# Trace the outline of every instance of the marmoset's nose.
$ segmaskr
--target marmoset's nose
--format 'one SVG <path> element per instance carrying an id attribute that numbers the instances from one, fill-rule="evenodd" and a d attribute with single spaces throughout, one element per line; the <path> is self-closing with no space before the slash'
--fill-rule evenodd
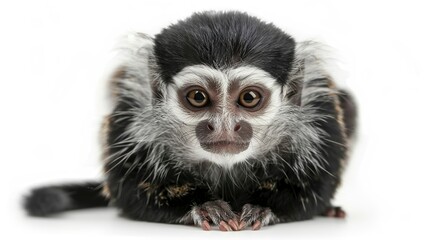
<path id="1" fill-rule="evenodd" d="M 238 123 L 234 126 L 234 132 L 239 132 L 241 129 L 241 125 L 242 124 Z M 214 131 L 215 129 L 211 123 L 209 122 L 207 122 L 207 129 L 210 131 Z"/>
<path id="2" fill-rule="evenodd" d="M 204 120 L 199 123 L 196 128 L 196 134 L 199 139 L 207 139 L 211 138 L 216 131 L 216 137 L 218 141 L 236 141 L 245 142 L 250 141 L 253 133 L 251 125 L 245 121 L 241 121 L 235 124 L 233 128 L 228 128 L 224 126 L 218 126 L 208 120 Z"/>

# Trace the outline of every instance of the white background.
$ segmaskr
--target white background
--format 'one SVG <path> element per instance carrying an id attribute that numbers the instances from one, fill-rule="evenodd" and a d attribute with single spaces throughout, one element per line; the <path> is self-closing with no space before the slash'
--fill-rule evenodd
<path id="1" fill-rule="evenodd" d="M 115 239 L 129 237 L 139 239 L 158 238 L 181 239 L 238 239 L 306 238 L 331 239 L 393 238 L 428 239 L 427 226 L 429 200 L 427 187 L 429 170 L 428 144 L 428 61 L 429 57 L 428 8 L 423 1 L 353 1 L 253 1 L 157 1 L 12 1 L 0 3 L 0 208 L 0 239 L 30 238 L 83 239 L 98 237 Z M 297 40 L 318 39 L 332 46 L 336 51 L 342 69 L 341 80 L 352 90 L 359 102 L 360 114 L 360 131 L 358 143 L 335 202 L 347 209 L 348 218 L 344 220 L 317 218 L 315 220 L 267 227 L 258 232 L 247 231 L 226 233 L 216 231 L 204 232 L 199 228 L 132 221 L 119 217 L 115 209 L 103 209 L 72 212 L 45 219 L 27 217 L 20 207 L 22 197 L 31 187 L 49 183 L 95 179 L 101 178 L 100 149 L 98 143 L 98 131 L 103 115 L 108 112 L 107 101 L 106 78 L 118 39 L 129 31 L 139 31 L 154 35 L 163 28 L 200 10 L 225 10 L 230 9 L 246 11 L 278 26 L 294 36 Z"/>

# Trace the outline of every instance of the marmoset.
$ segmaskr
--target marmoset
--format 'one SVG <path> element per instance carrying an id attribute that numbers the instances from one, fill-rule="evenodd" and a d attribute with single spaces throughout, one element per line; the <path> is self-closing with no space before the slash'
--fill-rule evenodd
<path id="1" fill-rule="evenodd" d="M 196 225 L 207 231 L 215 227 L 225 231 L 235 231 L 249 227 L 256 230 L 266 225 L 310 219 L 318 215 L 344 218 L 346 213 L 340 208 L 332 206 L 331 202 L 339 185 L 356 127 L 356 106 L 349 92 L 337 87 L 320 50 L 324 46 L 312 41 L 298 42 L 274 25 L 240 12 L 201 12 L 167 27 L 154 37 L 139 33 L 132 35 L 126 48 L 121 49 L 121 62 L 112 75 L 111 88 L 114 105 L 111 113 L 105 119 L 103 126 L 103 159 L 105 178 L 100 181 L 48 186 L 34 189 L 25 197 L 24 206 L 30 215 L 44 216 L 68 210 L 115 205 L 126 217 L 144 221 Z"/>

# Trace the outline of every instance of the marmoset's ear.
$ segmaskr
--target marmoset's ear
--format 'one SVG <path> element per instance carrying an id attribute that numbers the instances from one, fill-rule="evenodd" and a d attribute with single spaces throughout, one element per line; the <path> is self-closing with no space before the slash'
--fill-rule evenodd
<path id="1" fill-rule="evenodd" d="M 285 93 L 286 101 L 292 104 L 299 106 L 301 106 L 301 98 L 302 94 L 303 82 L 301 78 L 297 78 L 299 79 L 294 79 L 288 83 L 286 85 L 284 89 L 286 91 Z"/>
<path id="2" fill-rule="evenodd" d="M 167 86 L 164 81 L 162 81 L 157 65 L 154 59 L 150 59 L 151 63 L 149 64 L 150 78 L 150 84 L 152 95 L 152 104 L 155 105 L 166 100 Z"/>

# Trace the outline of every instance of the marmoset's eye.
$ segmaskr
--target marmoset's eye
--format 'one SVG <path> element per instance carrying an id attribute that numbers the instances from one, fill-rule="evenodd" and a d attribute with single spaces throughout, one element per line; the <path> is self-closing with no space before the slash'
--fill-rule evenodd
<path id="1" fill-rule="evenodd" d="M 246 108 L 252 108 L 256 107 L 259 103 L 261 99 L 261 95 L 258 91 L 254 90 L 243 90 L 245 91 L 241 92 L 239 97 L 238 104 Z"/>
<path id="2" fill-rule="evenodd" d="M 198 89 L 194 89 L 194 90 L 189 91 L 186 96 L 187 99 L 190 104 L 194 107 L 200 108 L 205 106 L 208 104 L 209 100 L 208 95 L 207 93 L 203 91 Z"/>

